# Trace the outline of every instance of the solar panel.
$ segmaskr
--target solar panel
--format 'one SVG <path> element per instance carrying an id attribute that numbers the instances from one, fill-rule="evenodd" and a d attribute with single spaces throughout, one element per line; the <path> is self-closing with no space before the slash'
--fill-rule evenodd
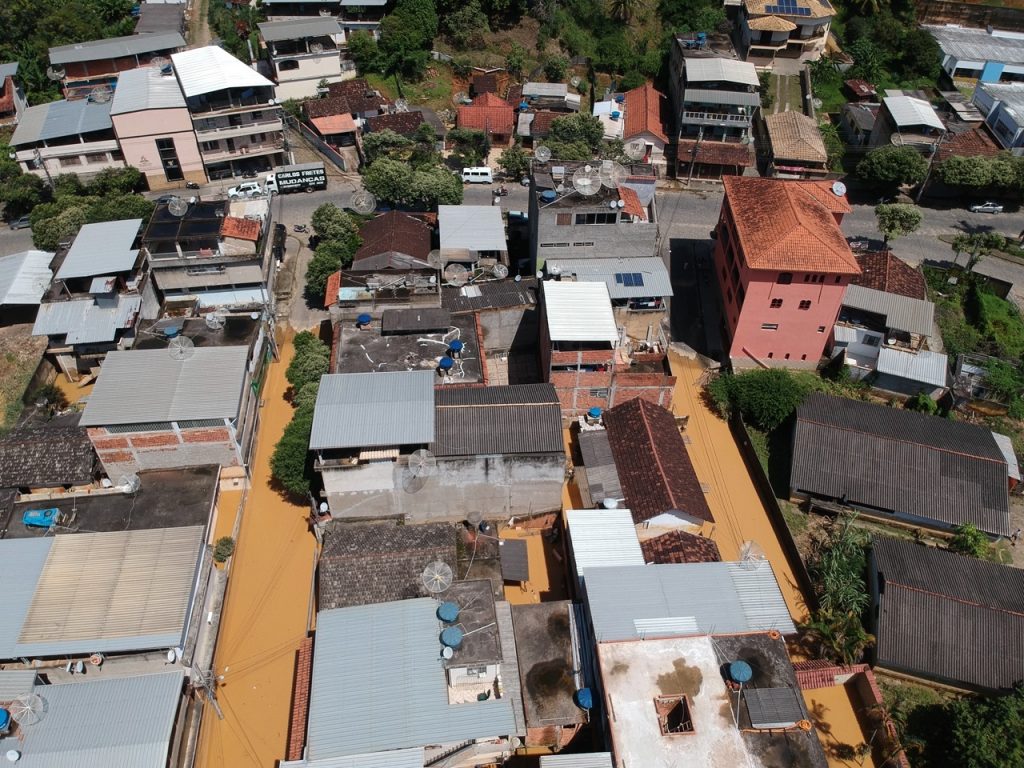
<path id="1" fill-rule="evenodd" d="M 624 274 L 622 273 L 615 273 L 615 279 L 617 284 L 623 284 L 624 282 Z"/>
<path id="2" fill-rule="evenodd" d="M 632 273 L 633 282 L 634 286 L 640 287 L 644 285 L 643 275 L 640 273 Z"/>

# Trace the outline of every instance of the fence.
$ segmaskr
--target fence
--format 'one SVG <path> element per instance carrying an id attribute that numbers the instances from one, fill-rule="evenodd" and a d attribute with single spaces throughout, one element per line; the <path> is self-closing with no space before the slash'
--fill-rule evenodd
<path id="1" fill-rule="evenodd" d="M 345 159 L 336 151 L 300 120 L 293 118 L 289 118 L 288 122 L 290 126 L 298 130 L 302 136 L 320 152 L 325 157 L 329 160 L 343 172 L 347 172 L 347 165 Z"/>

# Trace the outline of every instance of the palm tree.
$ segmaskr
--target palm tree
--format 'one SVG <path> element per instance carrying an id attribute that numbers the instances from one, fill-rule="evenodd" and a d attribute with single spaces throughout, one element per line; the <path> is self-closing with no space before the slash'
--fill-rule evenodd
<path id="1" fill-rule="evenodd" d="M 866 632 L 858 616 L 854 612 L 838 613 L 827 610 L 819 610 L 812 616 L 811 620 L 800 627 L 805 637 L 816 650 L 819 657 L 827 659 L 840 664 L 851 665 L 859 661 L 867 649 L 874 645 L 875 637 Z"/>
<path id="2" fill-rule="evenodd" d="M 637 11 L 641 6 L 641 0 L 610 0 L 609 12 L 612 17 L 625 23 L 629 23 Z"/>

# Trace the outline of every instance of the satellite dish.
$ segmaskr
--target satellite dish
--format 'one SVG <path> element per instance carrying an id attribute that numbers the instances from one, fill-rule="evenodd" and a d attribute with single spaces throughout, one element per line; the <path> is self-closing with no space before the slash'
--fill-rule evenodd
<path id="1" fill-rule="evenodd" d="M 743 544 L 740 553 L 740 561 L 741 567 L 748 570 L 752 570 L 767 559 L 764 551 L 755 541 L 748 541 Z"/>
<path id="2" fill-rule="evenodd" d="M 812 104 L 816 110 L 821 109 L 823 105 L 823 101 L 819 98 L 812 98 Z"/>
<path id="3" fill-rule="evenodd" d="M 205 322 L 208 329 L 213 330 L 219 330 L 224 327 L 226 320 L 226 314 L 221 310 L 217 310 L 211 313 L 210 313 L 205 316 Z"/>
<path id="4" fill-rule="evenodd" d="M 425 567 L 421 575 L 421 580 L 426 590 L 434 595 L 445 591 L 451 586 L 453 579 L 453 572 L 451 567 L 443 561 L 438 560 L 430 563 Z"/>
<path id="5" fill-rule="evenodd" d="M 400 98 L 394 102 L 395 111 L 397 112 L 404 113 L 409 111 L 409 106 L 407 100 Z"/>
<path id="6" fill-rule="evenodd" d="M 59 81 L 63 79 L 66 75 L 65 70 L 61 69 L 54 69 L 52 66 L 47 68 L 46 73 L 47 79 L 54 81 Z"/>
<path id="7" fill-rule="evenodd" d="M 847 188 L 845 184 L 841 181 L 835 181 L 832 185 L 832 191 L 836 196 L 841 197 L 846 194 Z"/>
<path id="8" fill-rule="evenodd" d="M 628 175 L 626 168 L 621 164 L 612 160 L 606 160 L 602 162 L 599 172 L 600 183 L 608 189 L 615 189 L 621 185 Z"/>
<path id="9" fill-rule="evenodd" d="M 411 473 L 414 477 L 429 477 L 435 475 L 437 468 L 435 456 L 429 450 L 423 449 L 417 449 L 408 457 L 408 466 Z"/>
<path id="10" fill-rule="evenodd" d="M 452 103 L 457 106 L 464 105 L 470 101 L 467 92 L 460 91 L 453 94 L 452 99 Z"/>
<path id="11" fill-rule="evenodd" d="M 377 207 L 377 202 L 375 196 L 365 189 L 360 189 L 353 193 L 351 201 L 351 206 L 357 213 L 364 214 L 368 214 L 374 212 Z"/>
<path id="12" fill-rule="evenodd" d="M 446 660 L 452 659 L 454 655 L 454 649 L 449 646 L 443 646 L 441 653 L 442 657 Z"/>
<path id="13" fill-rule="evenodd" d="M 35 692 L 22 694 L 15 698 L 7 708 L 13 720 L 23 727 L 35 725 L 44 719 L 48 711 L 48 701 Z"/>
<path id="14" fill-rule="evenodd" d="M 433 249 L 428 253 L 427 262 L 431 268 L 441 270 L 443 263 L 441 251 L 438 249 Z"/>
<path id="15" fill-rule="evenodd" d="M 133 494 L 138 492 L 141 488 L 141 482 L 137 474 L 132 473 L 132 474 L 123 475 L 119 480 L 117 485 L 127 493 Z"/>
<path id="16" fill-rule="evenodd" d="M 507 278 L 509 274 L 509 270 L 507 266 L 501 263 L 496 263 L 492 268 L 492 274 L 498 279 L 503 279 Z"/>
<path id="17" fill-rule="evenodd" d="M 189 338 L 185 336 L 178 336 L 170 340 L 168 347 L 168 352 L 171 358 L 180 362 L 189 359 L 194 355 L 195 349 L 193 341 Z"/>
<path id="18" fill-rule="evenodd" d="M 582 81 L 578 75 L 574 75 L 570 78 L 570 82 L 573 87 L 578 87 Z"/>
<path id="19" fill-rule="evenodd" d="M 318 54 L 323 53 L 324 49 L 322 43 L 314 42 L 309 45 L 309 49 L 311 53 Z"/>
<path id="20" fill-rule="evenodd" d="M 578 169 L 573 173 L 572 182 L 575 191 L 581 195 L 586 196 L 592 196 L 598 193 L 601 186 L 600 173 L 588 165 Z"/>
<path id="21" fill-rule="evenodd" d="M 642 140 L 634 139 L 624 144 L 624 153 L 629 159 L 636 160 L 642 160 L 646 153 L 646 145 Z"/>
<path id="22" fill-rule="evenodd" d="M 458 287 L 465 285 L 469 282 L 470 276 L 470 272 L 464 265 L 457 263 L 452 263 L 446 267 L 443 274 L 445 281 L 451 285 Z"/>
<path id="23" fill-rule="evenodd" d="M 95 103 L 106 103 L 111 100 L 113 93 L 111 88 L 107 86 L 98 86 L 90 91 L 88 97 L 88 101 Z"/>
<path id="24" fill-rule="evenodd" d="M 466 519 L 470 526 L 475 529 L 483 522 L 484 518 L 482 512 L 478 510 L 473 510 L 468 514 Z"/>
<path id="25" fill-rule="evenodd" d="M 535 148 L 534 153 L 535 158 L 541 163 L 545 163 L 551 159 L 552 155 L 551 149 L 544 145 L 540 145 Z"/>
<path id="26" fill-rule="evenodd" d="M 162 70 L 172 64 L 168 58 L 161 56 L 154 56 L 149 62 L 149 66 L 158 70 Z"/>
<path id="27" fill-rule="evenodd" d="M 168 211 L 173 215 L 177 217 L 182 217 L 187 213 L 189 205 L 185 199 L 175 196 L 170 199 L 167 204 Z"/>

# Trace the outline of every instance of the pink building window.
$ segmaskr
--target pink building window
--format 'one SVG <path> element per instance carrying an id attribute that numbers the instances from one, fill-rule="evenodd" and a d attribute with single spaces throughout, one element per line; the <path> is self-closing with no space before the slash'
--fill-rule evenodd
<path id="1" fill-rule="evenodd" d="M 783 301 L 780 297 L 771 299 L 770 307 L 774 309 L 782 308 Z"/>
<path id="2" fill-rule="evenodd" d="M 802 300 L 799 304 L 799 310 L 809 310 L 811 307 L 811 300 Z"/>

